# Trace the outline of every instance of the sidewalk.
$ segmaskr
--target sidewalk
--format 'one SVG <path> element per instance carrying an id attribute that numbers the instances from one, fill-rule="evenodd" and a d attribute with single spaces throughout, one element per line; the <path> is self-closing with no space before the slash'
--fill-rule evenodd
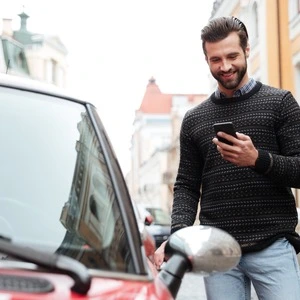
<path id="1" fill-rule="evenodd" d="M 206 300 L 205 288 L 204 287 L 203 276 L 190 273 L 186 273 L 184 276 L 180 289 L 176 298 L 176 300 Z M 252 295 L 251 300 L 258 300 L 258 298 L 254 290 L 252 289 L 251 293 Z"/>

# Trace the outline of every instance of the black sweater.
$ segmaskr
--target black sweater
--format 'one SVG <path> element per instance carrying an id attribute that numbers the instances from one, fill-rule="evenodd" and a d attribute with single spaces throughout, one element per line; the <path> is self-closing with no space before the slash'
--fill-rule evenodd
<path id="1" fill-rule="evenodd" d="M 218 99 L 212 94 L 208 99 L 186 113 L 182 123 L 180 138 L 180 160 L 178 172 L 174 188 L 174 198 L 172 214 L 172 233 L 183 227 L 193 225 L 196 217 L 198 203 L 200 198 L 200 223 L 220 228 L 230 233 L 240 243 L 243 253 L 260 250 L 271 244 L 275 239 L 285 236 L 294 246 L 298 253 L 300 249 L 300 239 L 295 230 L 297 223 L 297 215 L 294 197 L 290 187 L 300 188 L 300 109 L 297 102 L 289 91 L 274 88 L 257 82 L 256 86 L 248 93 L 240 97 L 232 98 Z M 212 141 L 214 136 L 213 123 L 232 121 L 237 131 L 251 137 L 254 145 L 259 150 L 259 156 L 254 168 L 246 167 L 238 167 L 226 161 L 221 157 Z"/>

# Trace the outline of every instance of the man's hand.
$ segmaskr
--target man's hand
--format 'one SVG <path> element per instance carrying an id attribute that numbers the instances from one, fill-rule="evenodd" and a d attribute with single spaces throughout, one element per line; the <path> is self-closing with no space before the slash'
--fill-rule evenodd
<path id="1" fill-rule="evenodd" d="M 217 149 L 223 158 L 228 161 L 238 166 L 247 167 L 254 167 L 256 161 L 258 157 L 258 151 L 254 146 L 250 137 L 241 133 L 237 133 L 237 138 L 234 137 L 223 132 L 219 132 L 218 135 L 233 143 L 233 145 L 229 145 L 221 142 L 216 138 L 213 139 L 213 143 L 217 146 Z"/>
<path id="2" fill-rule="evenodd" d="M 161 266 L 164 261 L 165 253 L 165 248 L 167 241 L 165 241 L 160 245 L 159 249 L 158 247 L 154 254 L 154 263 L 157 269 L 160 269 Z"/>

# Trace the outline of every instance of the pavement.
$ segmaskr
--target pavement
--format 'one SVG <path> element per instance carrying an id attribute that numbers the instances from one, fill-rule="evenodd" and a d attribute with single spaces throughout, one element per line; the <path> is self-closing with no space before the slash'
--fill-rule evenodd
<path id="1" fill-rule="evenodd" d="M 190 273 L 186 273 L 183 278 L 181 287 L 180 287 L 176 300 L 206 300 L 205 288 L 204 287 L 203 278 L 202 276 Z"/>
<path id="2" fill-rule="evenodd" d="M 181 287 L 180 287 L 176 300 L 207 300 L 204 287 L 203 276 L 191 273 L 186 273 L 183 278 Z M 251 295 L 252 293 L 251 300 L 258 300 L 258 298 L 255 292 L 252 287 Z"/>

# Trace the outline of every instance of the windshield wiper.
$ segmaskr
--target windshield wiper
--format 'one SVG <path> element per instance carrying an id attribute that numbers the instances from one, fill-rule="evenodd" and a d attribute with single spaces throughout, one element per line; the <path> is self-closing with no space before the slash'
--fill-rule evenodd
<path id="1" fill-rule="evenodd" d="M 88 269 L 80 262 L 72 258 L 63 255 L 55 254 L 50 254 L 26 247 L 12 243 L 10 238 L 0 235 L 0 252 L 4 253 L 11 256 L 24 261 L 30 262 L 43 267 L 52 272 L 69 275 L 74 281 L 74 285 L 72 286 L 71 290 L 80 294 L 86 294 L 90 288 L 91 284 L 91 278 L 88 273 Z"/>
<path id="2" fill-rule="evenodd" d="M 12 240 L 10 237 L 2 235 L 0 235 L 0 240 L 4 240 L 8 242 L 11 242 Z"/>

